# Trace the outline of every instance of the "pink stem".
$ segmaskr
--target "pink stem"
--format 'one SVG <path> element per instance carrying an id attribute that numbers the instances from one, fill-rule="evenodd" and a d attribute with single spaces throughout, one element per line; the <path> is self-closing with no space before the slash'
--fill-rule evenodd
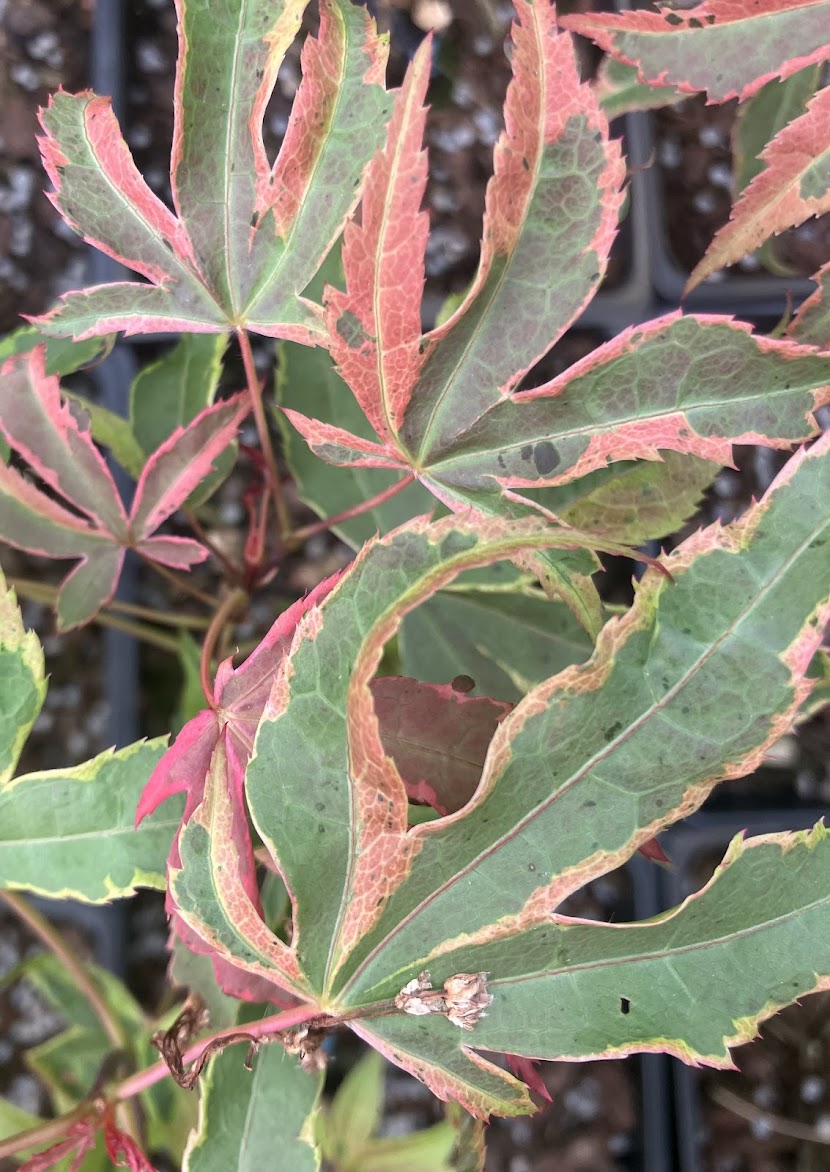
<path id="1" fill-rule="evenodd" d="M 291 544 L 303 541 L 318 533 L 326 531 L 335 525 L 360 515 L 383 503 L 397 494 L 414 481 L 415 474 L 408 474 L 384 490 L 365 500 L 339 513 L 296 530 L 291 535 Z"/>
<path id="2" fill-rule="evenodd" d="M 183 1062 L 186 1067 L 196 1060 L 208 1044 L 220 1039 L 237 1035 L 243 1030 L 247 1038 L 263 1038 L 292 1028 L 321 1015 L 317 1006 L 304 1005 L 269 1017 L 256 1022 L 230 1026 L 194 1043 L 183 1055 Z M 161 1061 L 131 1076 L 119 1085 L 114 1092 L 113 1097 L 117 1102 L 130 1098 L 170 1075 L 170 1071 L 165 1061 Z"/>

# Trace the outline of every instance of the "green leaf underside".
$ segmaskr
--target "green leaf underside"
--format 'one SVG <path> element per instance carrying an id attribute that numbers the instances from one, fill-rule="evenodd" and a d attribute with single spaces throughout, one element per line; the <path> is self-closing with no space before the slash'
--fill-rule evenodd
<path id="1" fill-rule="evenodd" d="M 826 596 L 824 543 L 827 538 L 828 440 L 794 459 L 765 500 L 730 529 L 712 528 L 688 540 L 669 560 L 675 583 L 650 572 L 629 615 L 606 625 L 593 660 L 537 687 L 498 727 L 475 798 L 459 815 L 410 829 L 401 828 L 395 776 L 373 750 L 372 721 L 360 698 L 362 685 L 405 608 L 445 582 L 451 546 L 455 570 L 472 557 L 505 555 L 449 519 L 431 527 L 409 526 L 365 552 L 298 633 L 289 668 L 275 686 L 247 775 L 247 793 L 254 824 L 283 871 L 295 901 L 294 929 L 297 958 L 325 1008 L 367 1006 L 383 1002 L 422 969 L 467 972 L 493 940 L 535 930 L 570 892 L 618 864 L 664 826 L 697 807 L 718 779 L 748 773 L 791 720 L 802 698 L 795 680 L 805 672 L 819 635 L 806 623 Z M 453 1060 L 462 1101 L 481 1105 L 496 1094 L 500 1110 L 524 1109 L 501 1074 L 471 1066 L 455 1044 Z M 422 1028 L 441 1038 L 443 1024 L 396 1021 L 387 1027 L 414 1039 Z M 377 798 L 385 823 L 365 829 Z M 418 1074 L 421 1058 L 397 1058 Z M 350 800 L 360 821 L 350 831 Z M 346 705 L 353 719 L 347 751 Z M 374 772 L 360 772 L 365 753 Z"/>
<path id="2" fill-rule="evenodd" d="M 530 490 L 528 496 L 542 504 L 566 523 L 637 546 L 676 532 L 694 512 L 706 487 L 711 484 L 719 470 L 719 464 L 682 453 L 665 451 L 659 462 L 637 461 L 616 463 L 599 469 L 576 481 L 550 489 Z"/>
<path id="3" fill-rule="evenodd" d="M 27 738 L 42 706 L 46 691 L 46 683 L 42 648 L 34 632 L 25 631 L 14 591 L 7 588 L 4 576 L 0 570 L 0 787 L 5 786 L 12 776 Z"/>
<path id="4" fill-rule="evenodd" d="M 263 1048 L 254 1059 L 251 1073 L 242 1069 L 243 1052 L 240 1047 L 230 1047 L 213 1059 L 200 1080 L 199 1120 L 186 1149 L 183 1172 L 261 1172 L 265 1169 L 278 1166 L 298 1172 L 319 1172 L 320 1158 L 313 1136 L 314 1119 L 322 1086 L 322 1074 L 310 1074 L 302 1070 L 295 1056 L 289 1055 L 279 1044 Z"/>
<path id="5" fill-rule="evenodd" d="M 745 99 L 774 77 L 786 78 L 804 66 L 825 60 L 830 54 L 830 0 L 756 0 L 750 5 L 741 0 L 705 0 L 689 11 L 680 11 L 666 3 L 660 12 L 635 11 L 617 15 L 595 14 L 562 17 L 559 24 L 594 40 L 601 48 L 628 63 L 638 65 L 641 80 L 654 85 L 675 86 L 685 93 L 705 91 L 711 101 L 722 102 L 736 96 Z"/>
<path id="6" fill-rule="evenodd" d="M 564 605 L 547 600 L 540 592 L 507 593 L 472 590 L 444 590 L 405 616 L 398 636 L 404 673 L 426 682 L 447 683 L 462 674 L 474 679 L 477 694 L 514 703 L 533 687 L 573 663 L 582 662 L 590 656 L 594 644 Z"/>
<path id="7" fill-rule="evenodd" d="M 133 827 L 136 802 L 165 748 L 164 739 L 138 743 L 115 752 L 110 750 L 75 768 L 22 775 L 0 790 L 0 887 L 22 889 L 55 898 L 72 898 L 95 904 L 132 894 L 137 887 L 164 888 L 166 861 L 173 835 L 181 818 L 182 802 L 177 799 L 146 820 L 136 832 Z"/>
<path id="8" fill-rule="evenodd" d="M 830 971 L 830 888 L 830 841 L 822 824 L 811 831 L 733 842 L 721 868 L 703 891 L 648 924 L 604 925 L 561 919 L 514 937 L 444 955 L 431 969 L 434 983 L 457 971 L 489 971 L 494 1002 L 471 1034 L 466 1037 L 441 1017 L 386 1017 L 364 1023 L 360 1033 L 382 1047 L 397 1046 L 426 1063 L 455 1068 L 465 1061 L 461 1042 L 480 1050 L 509 1051 L 541 1059 L 577 1059 L 655 1050 L 670 1052 L 687 1062 L 729 1066 L 728 1047 L 753 1038 L 758 1023 L 784 1005 L 827 984 Z"/>
<path id="9" fill-rule="evenodd" d="M 89 419 L 89 431 L 97 444 L 108 449 L 117 462 L 135 479 L 139 478 L 145 462 L 145 454 L 136 440 L 129 423 L 124 417 L 62 386 L 62 394 L 85 412 Z"/>
<path id="10" fill-rule="evenodd" d="M 227 345 L 227 334 L 211 335 L 185 334 L 171 352 L 142 369 L 133 381 L 130 391 L 130 422 L 137 442 L 146 455 L 150 455 L 178 428 L 190 423 L 202 410 L 213 403 L 221 373 L 222 358 Z"/>
<path id="11" fill-rule="evenodd" d="M 280 156 L 272 169 L 263 149 L 261 123 L 281 60 L 297 33 L 304 6 L 303 0 L 230 0 L 219 20 L 212 6 L 199 0 L 179 3 L 180 38 L 171 175 L 176 215 L 169 212 L 139 177 L 107 100 L 88 93 L 55 95 L 41 117 L 47 135 L 42 146 L 45 164 L 56 189 L 55 201 L 67 221 L 94 244 L 149 279 L 151 285 L 123 282 L 68 294 L 38 325 L 49 334 L 81 337 L 121 328 L 130 333 L 176 329 L 219 333 L 245 325 L 256 332 L 311 341 L 322 333 L 317 315 L 301 295 L 358 197 L 362 169 L 382 136 L 389 101 L 381 82 L 386 49 L 364 11 L 342 0 L 321 5 L 321 41 L 309 37 L 303 52 L 303 77 Z"/>

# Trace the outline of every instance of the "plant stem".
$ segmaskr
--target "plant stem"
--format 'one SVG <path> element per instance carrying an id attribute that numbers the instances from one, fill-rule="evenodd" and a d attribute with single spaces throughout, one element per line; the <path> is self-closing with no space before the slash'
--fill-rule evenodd
<path id="1" fill-rule="evenodd" d="M 34 1147 L 38 1147 L 65 1138 L 71 1126 L 87 1117 L 92 1109 L 88 1102 L 83 1102 L 70 1112 L 53 1119 L 38 1124 L 22 1132 L 19 1132 L 0 1141 L 0 1160 L 10 1157 Z"/>
<path id="2" fill-rule="evenodd" d="M 112 615 L 101 613 L 94 619 L 100 625 L 121 631 L 131 635 L 138 640 L 157 647 L 174 655 L 178 655 L 179 649 L 178 641 L 174 636 L 163 634 L 144 624 L 135 622 Z"/>
<path id="3" fill-rule="evenodd" d="M 62 964 L 78 990 L 88 1002 L 99 1021 L 106 1036 L 118 1049 L 129 1045 L 129 1040 L 111 1013 L 104 999 L 86 971 L 84 965 L 77 960 L 55 927 L 31 905 L 27 899 L 15 892 L 2 890 L 0 897 L 30 930 L 57 958 Z"/>
<path id="4" fill-rule="evenodd" d="M 213 555 L 221 564 L 230 580 L 234 582 L 241 582 L 244 578 L 244 570 L 238 565 L 213 542 L 206 532 L 201 522 L 194 511 L 182 507 L 182 512 L 190 525 L 199 541 L 207 547 Z"/>
<path id="5" fill-rule="evenodd" d="M 243 1029 L 247 1039 L 264 1038 L 287 1030 L 320 1016 L 320 1010 L 315 1006 L 303 1005 L 243 1026 L 236 1024 L 215 1032 L 196 1042 L 183 1053 L 183 1063 L 187 1066 L 194 1062 L 208 1045 L 223 1038 L 238 1035 Z M 142 1092 L 171 1073 L 165 1061 L 161 1061 L 129 1077 L 116 1088 L 113 1096 L 116 1101 L 124 1100 Z"/>
<path id="6" fill-rule="evenodd" d="M 78 961 L 58 930 L 22 895 L 8 890 L 2 890 L 0 896 L 10 909 L 47 948 L 55 956 L 74 985 L 87 1002 L 106 1036 L 116 1049 L 130 1051 L 131 1039 L 119 1024 L 83 963 Z M 140 1118 L 131 1103 L 125 1115 L 126 1128 L 135 1140 L 140 1140 Z"/>
<path id="7" fill-rule="evenodd" d="M 203 604 L 211 609 L 215 607 L 215 600 L 190 582 L 157 561 L 147 559 L 148 563 L 156 572 L 177 589 L 197 599 Z"/>
<path id="8" fill-rule="evenodd" d="M 814 1143 L 827 1145 L 830 1141 L 827 1137 L 823 1137 L 817 1127 L 791 1120 L 761 1108 L 724 1088 L 714 1087 L 709 1092 L 710 1096 L 715 1102 L 750 1122 L 762 1122 L 775 1132 L 796 1139 Z"/>
<path id="9" fill-rule="evenodd" d="M 240 327 L 236 332 L 245 370 L 247 383 L 261 448 L 267 469 L 280 537 L 284 537 L 290 533 L 291 525 L 286 505 L 283 497 L 278 469 L 263 404 L 262 385 L 256 371 L 250 340 L 246 331 Z"/>
<path id="10" fill-rule="evenodd" d="M 202 646 L 200 660 L 200 681 L 207 704 L 212 706 L 214 702 L 214 691 L 212 673 L 212 658 L 226 625 L 240 606 L 247 602 L 248 594 L 243 588 L 237 587 L 228 593 L 213 615 Z"/>
<path id="11" fill-rule="evenodd" d="M 371 497 L 339 513 L 303 527 L 292 532 L 287 542 L 291 549 L 315 534 L 327 531 L 335 525 L 358 516 L 370 510 L 392 498 L 414 481 L 414 474 L 407 474 L 392 485 Z"/>
<path id="12" fill-rule="evenodd" d="M 175 615 L 152 608 L 128 602 L 115 598 L 108 603 L 96 617 L 96 621 L 101 621 L 101 614 L 112 612 L 129 616 L 149 622 L 178 629 L 205 630 L 209 624 L 209 618 L 195 615 Z M 47 605 L 53 605 L 58 593 L 58 589 L 50 584 L 24 578 L 8 577 L 7 582 L 19 596 Z"/>

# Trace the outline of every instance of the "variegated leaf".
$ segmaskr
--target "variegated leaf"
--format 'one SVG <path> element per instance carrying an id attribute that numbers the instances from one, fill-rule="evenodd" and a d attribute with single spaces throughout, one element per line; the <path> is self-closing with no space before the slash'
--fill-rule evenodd
<path id="1" fill-rule="evenodd" d="M 824 0 L 704 0 L 692 8 L 681 11 L 673 4 L 658 1 L 658 11 L 634 11 L 613 15 L 603 13 L 566 16 L 559 22 L 564 26 L 594 40 L 599 46 L 622 61 L 638 67 L 640 80 L 653 86 L 673 86 L 685 93 L 704 91 L 712 102 L 722 102 L 734 97 L 746 99 L 774 78 L 784 79 L 807 65 L 830 58 L 830 2 Z"/>
<path id="2" fill-rule="evenodd" d="M 729 222 L 717 232 L 705 255 L 692 272 L 685 289 L 689 291 L 714 272 L 752 252 L 771 236 L 802 223 L 810 217 L 830 211 L 830 87 L 825 87 L 812 98 L 805 113 L 783 128 L 761 153 L 765 168 L 756 174 L 734 205 Z"/>
<path id="3" fill-rule="evenodd" d="M 132 333 L 172 330 L 221 333 L 244 327 L 262 333 L 311 343 L 322 335 L 318 314 L 301 296 L 358 198 L 362 170 L 381 137 L 389 105 L 382 85 L 386 48 L 365 11 L 343 0 L 323 0 L 319 38 L 308 39 L 303 54 L 304 73 L 280 156 L 271 167 L 262 141 L 262 122 L 284 53 L 296 36 L 305 3 L 301 0 L 231 0 L 218 20 L 215 11 L 193 0 L 177 0 L 179 40 L 171 178 L 175 212 L 169 211 L 144 182 L 134 164 L 107 97 L 59 92 L 41 114 L 43 161 L 55 189 L 53 201 L 67 222 L 96 246 L 145 278 L 150 284 L 120 282 L 67 294 L 38 324 L 47 333 L 81 339 L 120 329 Z"/>

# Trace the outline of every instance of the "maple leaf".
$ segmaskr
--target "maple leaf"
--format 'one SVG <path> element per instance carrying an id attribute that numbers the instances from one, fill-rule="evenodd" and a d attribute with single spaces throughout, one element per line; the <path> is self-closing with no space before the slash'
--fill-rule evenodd
<path id="1" fill-rule="evenodd" d="M 712 102 L 722 102 L 734 97 L 745 100 L 773 78 L 783 79 L 808 65 L 830 58 L 830 0 L 756 0 L 750 5 L 744 0 L 705 0 L 686 11 L 679 11 L 674 4 L 657 2 L 658 11 L 636 11 L 610 15 L 603 13 L 562 16 L 560 25 L 594 40 L 600 47 L 624 63 L 637 66 L 640 81 L 653 86 L 677 87 L 683 93 L 705 91 Z"/>
<path id="2" fill-rule="evenodd" d="M 421 144 L 429 63 L 428 47 L 418 52 L 396 102 L 387 141 L 368 168 L 360 222 L 346 225 L 342 257 L 347 289 L 326 291 L 326 319 L 332 356 L 378 438 L 369 440 L 283 407 L 287 417 L 317 455 L 329 463 L 410 471 L 451 510 L 520 517 L 544 510 L 527 491 L 563 485 L 617 460 L 658 459 L 661 450 L 678 451 L 730 465 L 732 443 L 764 443 L 784 448 L 815 433 L 814 410 L 830 399 L 830 361 L 792 343 L 761 338 L 733 319 L 672 314 L 627 330 L 553 380 L 532 390 L 516 391 L 520 379 L 584 309 L 605 271 L 619 212 L 624 171 L 618 144 L 609 140 L 607 122 L 590 85 L 580 84 L 571 39 L 556 31 L 554 10 L 544 1 L 519 0 L 504 132 L 496 145 L 493 177 L 488 185 L 480 267 L 465 301 L 448 320 L 422 337 L 420 323 L 427 218 L 420 207 L 427 171 Z M 597 563 L 559 554 L 534 556 L 533 565 L 548 593 L 560 593 L 589 631 L 600 626 L 599 604 L 585 578 Z"/>
<path id="3" fill-rule="evenodd" d="M 762 501 L 730 527 L 714 526 L 689 538 L 668 558 L 674 581 L 647 572 L 631 611 L 605 625 L 592 659 L 543 682 L 499 720 L 474 797 L 459 812 L 410 827 L 406 785 L 384 746 L 371 683 L 384 646 L 406 613 L 461 573 L 557 538 L 540 524 L 417 519 L 365 548 L 337 582 L 298 618 L 290 652 L 277 670 L 245 777 L 245 797 L 257 834 L 286 883 L 292 904 L 291 943 L 280 942 L 300 974 L 301 996 L 352 1029 L 388 1057 L 477 1115 L 531 1110 L 526 1089 L 484 1057 L 487 1049 L 529 1059 L 580 1058 L 666 1048 L 689 1062 L 728 1065 L 728 1046 L 744 1040 L 780 1003 L 826 984 L 830 961 L 825 924 L 830 911 L 826 880 L 830 835 L 824 829 L 736 842 L 708 887 L 658 919 L 637 926 L 571 920 L 556 911 L 568 894 L 621 863 L 663 827 L 698 808 L 718 780 L 750 772 L 791 722 L 813 687 L 808 671 L 830 611 L 825 574 L 830 436 L 794 456 Z M 170 891 L 178 916 L 219 955 L 255 975 L 284 979 L 259 922 L 240 914 L 238 866 L 216 757 L 202 799 L 179 833 L 180 866 L 170 869 Z M 703 973 L 740 964 L 741 982 L 704 982 Z M 672 980 L 673 997 L 656 996 Z"/>
<path id="4" fill-rule="evenodd" d="M 10 465 L 0 464 L 0 534 L 10 545 L 46 557 L 81 559 L 61 586 L 56 605 L 59 629 L 65 630 L 90 620 L 114 595 L 126 549 L 132 548 L 144 558 L 177 568 L 185 568 L 207 557 L 207 550 L 195 540 L 155 534 L 159 526 L 181 506 L 234 436 L 248 409 L 247 397 L 238 396 L 201 411 L 186 428 L 177 428 L 148 460 L 140 476 L 131 509 L 127 514 L 112 476 L 89 434 L 62 399 L 58 377 L 45 375 L 45 346 L 10 358 L 0 370 L 0 432 L 13 451 L 22 458 L 51 494 Z"/>
<path id="5" fill-rule="evenodd" d="M 340 575 L 334 575 L 280 615 L 258 647 L 237 669 L 231 657 L 221 664 L 216 675 L 211 706 L 190 719 L 152 773 L 136 808 L 137 825 L 170 796 L 183 792 L 187 795 L 182 825 L 205 799 L 206 786 L 220 787 L 222 816 L 228 819 L 228 832 L 235 845 L 236 864 L 248 911 L 263 916 L 253 848 L 248 830 L 244 799 L 244 772 L 253 751 L 256 731 L 276 676 L 290 651 L 300 619 L 334 588 Z M 401 770 L 411 800 L 444 809 L 462 807 L 474 791 L 493 731 L 511 705 L 462 695 L 448 686 L 430 685 L 391 676 L 373 681 L 372 692 L 375 697 L 384 745 Z M 246 1000 L 273 1000 L 286 1005 L 285 992 L 270 979 L 255 980 L 215 955 L 175 912 L 175 906 L 168 900 L 176 933 L 192 951 L 212 953 L 217 976 L 224 991 Z M 170 867 L 181 867 L 178 836 L 171 847 Z M 284 981 L 295 982 L 298 974 L 285 955 Z"/>
<path id="6" fill-rule="evenodd" d="M 786 333 L 797 341 L 813 345 L 825 350 L 830 350 L 830 261 L 819 270 L 813 279 L 817 282 L 817 289 L 802 303 Z"/>
<path id="7" fill-rule="evenodd" d="M 806 113 L 789 123 L 763 150 L 760 157 L 766 165 L 749 183 L 733 206 L 729 222 L 720 229 L 688 280 L 685 292 L 690 291 L 714 272 L 735 262 L 761 245 L 768 237 L 800 224 L 810 217 L 830 211 L 830 136 L 827 129 L 830 124 L 830 87 L 817 92 L 809 103 Z"/>
<path id="8" fill-rule="evenodd" d="M 89 92 L 73 95 L 59 91 L 41 113 L 43 162 L 55 188 L 52 200 L 64 219 L 94 245 L 144 277 L 148 283 L 119 282 L 69 293 L 38 323 L 45 332 L 80 339 L 117 330 L 133 333 L 163 331 L 219 332 L 241 328 L 312 343 L 322 334 L 317 311 L 301 296 L 358 198 L 362 170 L 382 135 L 389 105 L 382 82 L 388 48 L 365 11 L 345 0 L 321 0 L 319 36 L 307 38 L 302 55 L 303 74 L 279 156 L 272 167 L 265 153 L 261 125 L 284 53 L 296 35 L 306 0 L 227 0 L 220 18 L 207 6 L 188 0 L 176 0 L 179 43 L 170 177 L 175 214 L 152 193 L 136 169 L 108 99 Z"/>

